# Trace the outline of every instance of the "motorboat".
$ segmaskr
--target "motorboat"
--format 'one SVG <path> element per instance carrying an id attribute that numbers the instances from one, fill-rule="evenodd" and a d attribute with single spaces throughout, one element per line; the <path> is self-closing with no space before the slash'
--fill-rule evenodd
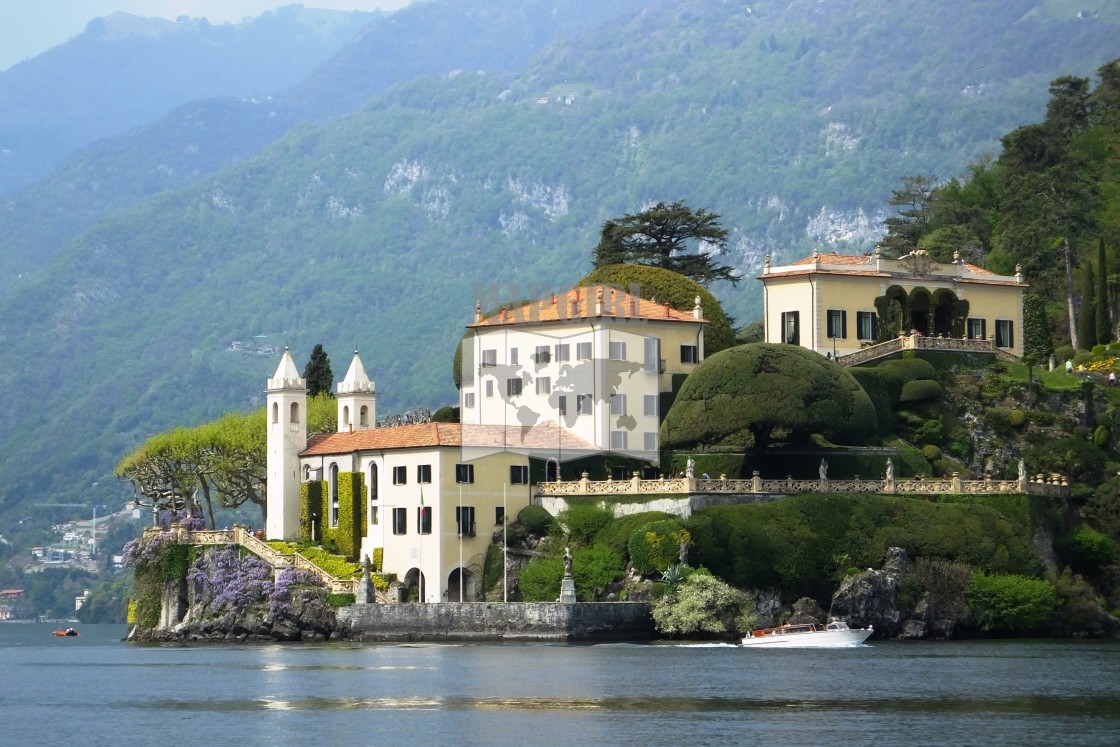
<path id="1" fill-rule="evenodd" d="M 791 624 L 754 630 L 742 640 L 742 646 L 761 647 L 790 647 L 833 648 L 859 646 L 873 633 L 873 627 L 852 629 L 844 621 L 833 621 L 826 625 L 816 624 Z"/>
<path id="2" fill-rule="evenodd" d="M 53 636 L 58 637 L 75 637 L 79 636 L 79 632 L 71 627 L 69 628 L 56 630 L 53 632 Z"/>

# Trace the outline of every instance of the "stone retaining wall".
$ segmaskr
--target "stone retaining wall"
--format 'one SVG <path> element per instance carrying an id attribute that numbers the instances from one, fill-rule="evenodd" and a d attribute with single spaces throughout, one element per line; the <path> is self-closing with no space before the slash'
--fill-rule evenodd
<path id="1" fill-rule="evenodd" d="M 350 627 L 350 640 L 365 641 L 438 641 L 463 640 L 571 641 L 648 640 L 655 637 L 650 604 L 617 602 L 613 603 L 498 603 L 378 604 L 354 605 L 338 610 L 338 620 L 341 628 Z"/>

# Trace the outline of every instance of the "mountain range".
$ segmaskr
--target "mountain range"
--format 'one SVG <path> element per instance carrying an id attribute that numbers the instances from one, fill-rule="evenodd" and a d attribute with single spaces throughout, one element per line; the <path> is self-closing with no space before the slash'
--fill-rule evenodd
<path id="1" fill-rule="evenodd" d="M 9 403 L 0 413 L 0 513 L 14 517 L 31 496 L 118 501 L 125 488 L 110 477 L 113 463 L 153 432 L 254 405 L 283 345 L 304 361 L 314 343 L 323 342 L 340 373 L 355 347 L 380 388 L 382 413 L 455 401 L 449 366 L 454 346 L 478 299 L 485 307 L 568 287 L 586 272 L 601 222 L 661 200 L 681 200 L 719 212 L 732 237 L 729 259 L 746 279 L 712 289 L 742 323 L 760 313 L 755 273 L 766 254 L 785 259 L 823 245 L 855 252 L 877 240 L 891 191 L 905 175 L 957 176 L 975 159 L 998 151 L 1001 135 L 1043 116 L 1049 80 L 1065 73 L 1087 77 L 1119 52 L 1120 8 L 1088 13 L 1063 0 L 907 0 L 881 5 L 846 0 L 722 1 L 430 0 L 374 19 L 304 80 L 262 101 L 228 98 L 186 103 L 142 127 L 87 146 L 40 180 L 5 197 L 0 228 L 0 381 Z"/>

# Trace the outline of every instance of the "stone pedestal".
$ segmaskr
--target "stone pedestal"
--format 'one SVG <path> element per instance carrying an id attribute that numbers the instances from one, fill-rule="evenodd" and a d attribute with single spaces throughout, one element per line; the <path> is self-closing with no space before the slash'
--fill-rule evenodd
<path id="1" fill-rule="evenodd" d="M 566 576 L 562 580 L 561 591 L 559 599 L 560 603 L 568 604 L 575 603 L 577 600 L 575 587 L 573 578 Z"/>

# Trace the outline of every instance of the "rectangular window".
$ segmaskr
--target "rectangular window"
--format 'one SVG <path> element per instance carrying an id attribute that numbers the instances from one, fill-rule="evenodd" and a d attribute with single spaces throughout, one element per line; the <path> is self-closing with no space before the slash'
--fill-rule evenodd
<path id="1" fill-rule="evenodd" d="M 846 338 L 846 311 L 831 309 L 827 311 L 827 338 L 837 338 L 842 339 Z"/>
<path id="2" fill-rule="evenodd" d="M 423 465 L 417 465 L 417 483 L 426 484 L 431 483 L 431 464 L 425 464 Z"/>
<path id="3" fill-rule="evenodd" d="M 659 417 L 659 396 L 655 394 L 648 394 L 643 396 L 643 415 L 649 417 Z"/>
<path id="4" fill-rule="evenodd" d="M 995 343 L 997 347 L 1010 348 L 1014 347 L 1013 324 L 1012 320 L 996 320 L 996 336 Z"/>
<path id="5" fill-rule="evenodd" d="M 629 480 L 631 476 L 631 471 L 626 465 L 615 465 L 611 467 L 611 476 L 612 480 L 620 481 Z"/>
<path id="6" fill-rule="evenodd" d="M 494 381 L 491 379 L 487 379 L 485 382 L 485 396 L 488 398 L 492 398 L 494 395 Z"/>
<path id="7" fill-rule="evenodd" d="M 515 347 L 509 349 L 509 361 L 510 365 L 518 365 L 519 362 L 518 349 Z"/>
<path id="8" fill-rule="evenodd" d="M 495 525 L 502 525 L 505 520 L 505 506 L 496 506 L 495 509 Z"/>
<path id="9" fill-rule="evenodd" d="M 527 465 L 511 465 L 510 470 L 510 480 L 511 484 L 518 485 L 529 484 L 529 469 Z"/>
<path id="10" fill-rule="evenodd" d="M 655 374 L 659 373 L 661 369 L 660 350 L 660 339 L 655 337 L 646 337 L 644 340 L 644 357 L 643 368 L 644 372 Z"/>
<path id="11" fill-rule="evenodd" d="M 474 464 L 456 464 L 456 483 L 465 484 L 474 483 Z"/>
<path id="12" fill-rule="evenodd" d="M 659 446 L 658 433 L 654 432 L 644 432 L 644 450 L 649 451 L 657 451 Z"/>
<path id="13" fill-rule="evenodd" d="M 536 394 L 549 394 L 551 391 L 551 381 L 550 377 L 542 377 L 538 376 L 536 380 Z"/>
<path id="14" fill-rule="evenodd" d="M 699 362 L 698 357 L 698 347 L 695 345 L 689 345 L 685 344 L 680 346 L 680 357 L 681 363 L 690 364 L 695 364 Z"/>
<path id="15" fill-rule="evenodd" d="M 615 393 L 611 395 L 610 402 L 610 411 L 611 415 L 617 415 L 622 416 L 626 415 L 626 395 L 624 394 Z"/>
<path id="16" fill-rule="evenodd" d="M 507 379 L 507 396 L 520 396 L 522 393 L 523 383 L 520 378 Z"/>
<path id="17" fill-rule="evenodd" d="M 428 506 L 421 506 L 417 508 L 417 525 L 419 534 L 431 534 L 432 530 L 432 507 Z"/>
<path id="18" fill-rule="evenodd" d="M 555 347 L 555 357 L 557 362 L 566 362 L 570 360 L 570 344 L 557 344 Z"/>
<path id="19" fill-rule="evenodd" d="M 577 360 L 591 360 L 592 356 L 592 342 L 579 342 L 577 345 Z"/>
<path id="20" fill-rule="evenodd" d="M 787 344 L 800 345 L 799 328 L 799 311 L 793 311 L 791 312 L 783 312 L 781 316 L 782 332 L 782 342 Z"/>
<path id="21" fill-rule="evenodd" d="M 407 484 L 407 468 L 404 466 L 393 467 L 393 485 L 402 485 Z"/>
<path id="22" fill-rule="evenodd" d="M 402 535 L 407 533 L 407 508 L 393 508 L 393 535 Z"/>
<path id="23" fill-rule="evenodd" d="M 371 506 L 369 516 L 371 525 L 378 525 L 379 523 L 378 506 Z"/>
<path id="24" fill-rule="evenodd" d="M 578 394 L 576 401 L 576 409 L 577 415 L 592 414 L 593 401 L 591 395 L 587 394 Z"/>
<path id="25" fill-rule="evenodd" d="M 562 417 L 567 415 L 567 397 L 564 395 L 559 395 L 557 399 L 557 404 L 558 416 Z"/>
<path id="26" fill-rule="evenodd" d="M 982 318 L 967 318 L 967 338 L 981 340 L 986 339 L 986 320 Z"/>
<path id="27" fill-rule="evenodd" d="M 464 408 L 475 408 L 475 392 L 465 392 L 464 395 L 463 404 Z"/>
<path id="28" fill-rule="evenodd" d="M 877 314 L 874 312 L 860 311 L 857 314 L 857 336 L 859 340 L 865 340 L 872 341 L 877 339 L 878 332 L 877 327 Z"/>
<path id="29" fill-rule="evenodd" d="M 628 448 L 628 433 L 625 431 L 611 431 L 610 435 L 611 447 L 612 450 L 624 450 Z"/>
<path id="30" fill-rule="evenodd" d="M 497 363 L 496 349 L 484 349 L 482 352 L 482 367 L 495 367 Z"/>
<path id="31" fill-rule="evenodd" d="M 456 519 L 459 536 L 475 536 L 475 508 L 472 506 L 456 506 Z"/>
<path id="32" fill-rule="evenodd" d="M 545 345 L 546 346 L 536 346 L 534 354 L 534 362 L 538 364 L 546 364 L 551 362 L 551 354 L 549 346 Z"/>
<path id="33" fill-rule="evenodd" d="M 626 360 L 626 343 L 621 341 L 609 343 L 609 360 L 621 361 Z"/>

